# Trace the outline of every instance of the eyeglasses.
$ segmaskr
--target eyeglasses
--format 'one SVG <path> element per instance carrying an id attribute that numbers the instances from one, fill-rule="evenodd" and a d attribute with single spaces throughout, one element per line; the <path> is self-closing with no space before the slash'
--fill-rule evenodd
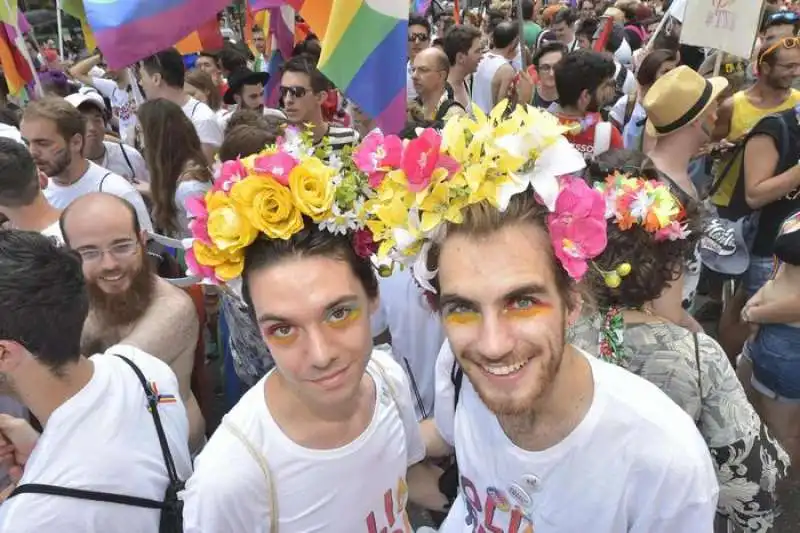
<path id="1" fill-rule="evenodd" d="M 426 33 L 414 33 L 409 35 L 408 36 L 408 42 L 415 42 L 420 43 L 427 42 L 429 39 L 429 35 Z"/>
<path id="2" fill-rule="evenodd" d="M 309 89 L 301 86 L 280 86 L 280 92 L 281 98 L 285 98 L 287 95 L 291 95 L 294 98 L 303 98 L 308 92 L 309 94 Z"/>
<path id="3" fill-rule="evenodd" d="M 103 256 L 106 252 L 116 259 L 125 259 L 134 256 L 138 249 L 138 242 L 132 239 L 113 244 L 107 248 L 103 249 L 92 247 L 83 248 L 76 251 L 85 263 L 89 263 L 96 262 L 102 259 Z"/>
<path id="4" fill-rule="evenodd" d="M 761 53 L 759 57 L 758 64 L 760 65 L 764 60 L 768 56 L 773 53 L 777 50 L 782 47 L 787 49 L 791 49 L 800 46 L 800 37 L 793 37 L 791 38 L 785 38 L 774 44 L 770 46 Z"/>
<path id="5" fill-rule="evenodd" d="M 800 14 L 793 11 L 782 11 L 775 13 L 771 14 L 768 18 L 768 22 L 783 21 L 783 22 L 792 23 L 796 22 L 800 20 Z"/>
<path id="6" fill-rule="evenodd" d="M 538 67 L 538 71 L 542 73 L 549 73 L 554 72 L 555 66 L 555 65 L 546 64 L 542 64 Z"/>
<path id="7" fill-rule="evenodd" d="M 443 72 L 443 70 L 439 69 L 435 69 L 428 67 L 414 67 L 412 66 L 410 70 L 412 75 L 416 73 L 420 73 L 418 74 L 423 75 L 433 72 Z"/>

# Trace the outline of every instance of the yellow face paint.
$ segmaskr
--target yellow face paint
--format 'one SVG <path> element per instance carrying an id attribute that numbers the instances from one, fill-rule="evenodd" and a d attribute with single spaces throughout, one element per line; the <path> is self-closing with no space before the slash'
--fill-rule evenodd
<path id="1" fill-rule="evenodd" d="M 548 305 L 544 304 L 535 304 L 531 306 L 523 308 L 508 308 L 503 312 L 509 317 L 515 319 L 527 319 L 536 317 L 550 312 L 552 308 Z"/>
<path id="2" fill-rule="evenodd" d="M 267 329 L 266 334 L 270 343 L 283 346 L 287 346 L 293 343 L 298 338 L 298 333 L 295 328 L 291 328 L 289 334 L 278 334 L 278 331 L 288 326 L 278 326 Z"/>
<path id="3" fill-rule="evenodd" d="M 354 322 L 360 318 L 362 313 L 361 309 L 357 307 L 351 308 L 344 308 L 336 310 L 333 312 L 346 312 L 346 314 L 343 318 L 337 319 L 333 319 L 329 318 L 328 323 L 329 326 L 336 329 L 343 329 L 351 326 Z"/>
<path id="4" fill-rule="evenodd" d="M 451 325 L 469 325 L 477 323 L 480 319 L 480 315 L 478 313 L 469 311 L 463 312 L 456 312 L 450 313 L 445 316 L 445 320 L 446 324 Z"/>

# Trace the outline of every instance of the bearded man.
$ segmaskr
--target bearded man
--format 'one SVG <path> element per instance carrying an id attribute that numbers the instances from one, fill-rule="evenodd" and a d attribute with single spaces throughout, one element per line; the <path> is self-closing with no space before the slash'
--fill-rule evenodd
<path id="1" fill-rule="evenodd" d="M 170 366 L 177 376 L 190 423 L 190 450 L 197 451 L 204 442 L 205 423 L 197 402 L 190 389 L 191 375 L 199 329 L 199 321 L 193 302 L 187 294 L 157 276 L 147 258 L 145 233 L 141 231 L 133 207 L 122 199 L 106 193 L 94 193 L 82 197 L 69 206 L 62 214 L 60 222 L 66 243 L 81 256 L 90 299 L 90 308 L 82 336 L 82 353 L 99 353 L 116 344 L 131 345 L 159 358 Z"/>

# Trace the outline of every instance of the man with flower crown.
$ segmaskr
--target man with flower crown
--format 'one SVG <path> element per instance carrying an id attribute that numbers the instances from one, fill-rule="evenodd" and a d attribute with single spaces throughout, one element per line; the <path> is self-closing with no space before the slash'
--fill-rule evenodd
<path id="1" fill-rule="evenodd" d="M 450 533 L 501 531 L 508 533 L 552 533 L 601 531 L 605 533 L 711 533 L 719 491 L 708 449 L 690 418 L 655 386 L 567 343 L 567 329 L 580 313 L 582 302 L 577 284 L 606 246 L 606 201 L 602 193 L 569 173 L 582 169 L 583 159 L 564 137 L 556 118 L 533 108 L 519 106 L 506 117 L 504 101 L 487 116 L 478 110 L 474 119 L 465 117 L 448 122 L 441 135 L 428 130 L 396 153 L 400 159 L 381 158 L 370 179 L 377 191 L 368 205 L 368 226 L 379 243 L 379 258 L 388 257 L 408 266 L 441 316 L 448 339 L 436 363 L 435 419 L 421 425 L 429 457 L 455 452 L 459 467 L 459 493 L 440 531 Z M 392 138 L 381 139 L 380 155 L 392 153 Z M 607 275 L 612 284 L 630 272 L 624 267 Z"/>
<path id="2" fill-rule="evenodd" d="M 243 294 L 276 364 L 229 412 L 196 461 L 194 474 L 187 483 L 184 497 L 184 526 L 187 533 L 269 532 L 274 533 L 411 531 L 406 508 L 409 499 L 431 506 L 443 505 L 434 489 L 431 501 L 416 497 L 420 488 L 435 487 L 436 475 L 420 463 L 425 453 L 406 375 L 389 354 L 373 349 L 369 315 L 378 307 L 378 286 L 371 259 L 376 247 L 366 221 L 368 204 L 376 196 L 363 165 L 380 160 L 366 157 L 359 169 L 352 157 L 333 168 L 314 155 L 312 136 L 289 127 L 278 144 L 245 159 L 226 162 L 212 189 L 194 209 L 187 260 L 191 272 L 228 290 L 228 284 L 241 277 Z"/>

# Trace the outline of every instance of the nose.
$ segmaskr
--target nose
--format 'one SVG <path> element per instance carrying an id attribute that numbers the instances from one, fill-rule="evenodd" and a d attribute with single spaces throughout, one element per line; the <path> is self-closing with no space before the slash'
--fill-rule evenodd
<path id="1" fill-rule="evenodd" d="M 107 251 L 104 251 L 101 258 L 100 265 L 101 269 L 105 271 L 112 271 L 118 268 L 119 264 L 112 254 Z"/>
<path id="2" fill-rule="evenodd" d="M 315 368 L 320 369 L 326 369 L 330 367 L 334 359 L 330 347 L 330 343 L 326 338 L 321 328 L 317 326 L 307 328 L 307 351 L 308 359 Z"/>
<path id="3" fill-rule="evenodd" d="M 506 322 L 500 315 L 485 315 L 481 323 L 480 338 L 476 346 L 479 352 L 484 358 L 495 361 L 501 360 L 512 353 L 514 345 L 513 333 Z"/>

